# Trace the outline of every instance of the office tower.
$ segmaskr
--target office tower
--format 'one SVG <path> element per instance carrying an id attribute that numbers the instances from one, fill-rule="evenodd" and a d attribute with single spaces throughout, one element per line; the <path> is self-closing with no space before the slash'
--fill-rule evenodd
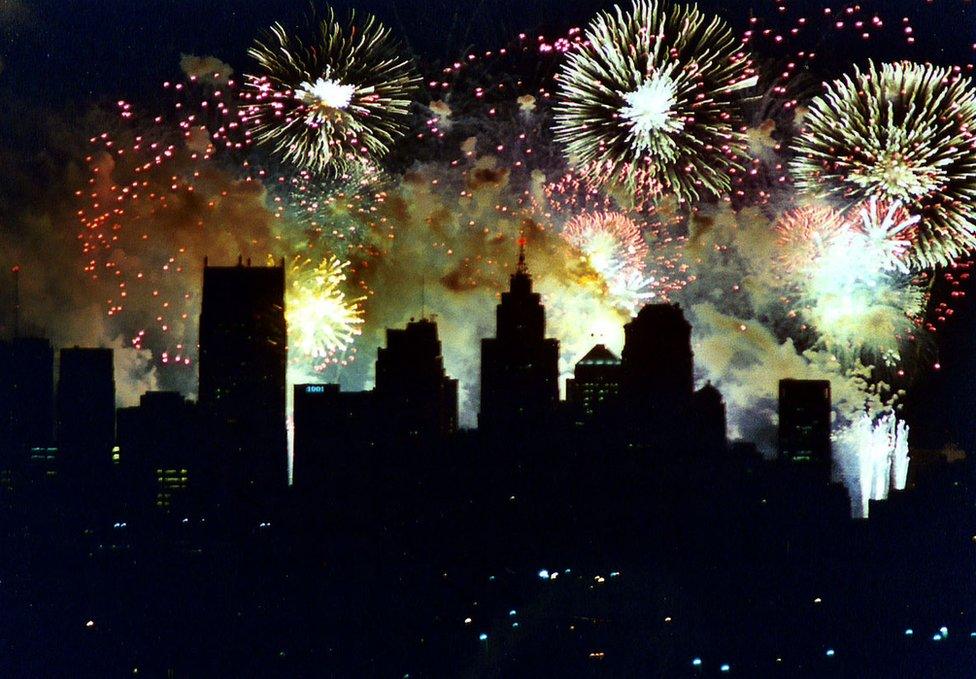
<path id="1" fill-rule="evenodd" d="M 615 401 L 619 395 L 621 374 L 621 360 L 602 344 L 597 344 L 576 364 L 573 378 L 568 380 L 566 386 L 567 400 L 572 408 L 573 414 L 580 423 L 592 420 L 607 404 Z"/>
<path id="2" fill-rule="evenodd" d="M 621 395 L 631 405 L 651 412 L 672 410 L 686 407 L 694 390 L 693 355 L 691 347 L 691 328 L 679 306 L 668 304 L 652 304 L 643 307 L 635 318 L 625 325 L 625 344 L 622 354 L 622 372 Z"/>
<path id="3" fill-rule="evenodd" d="M 8 342 L 0 343 L 0 421 L 0 468 L 20 468 L 28 459 L 31 448 L 50 448 L 53 442 L 54 430 L 54 351 L 48 339 L 18 337 Z"/>
<path id="4" fill-rule="evenodd" d="M 377 410 L 374 392 L 342 392 L 338 384 L 303 384 L 294 386 L 294 449 L 293 482 L 297 490 L 321 493 L 333 488 L 339 479 L 348 479 L 356 467 L 367 464 L 360 454 L 361 450 L 373 448 L 385 427 L 385 413 Z"/>
<path id="5" fill-rule="evenodd" d="M 779 415 L 778 446 L 780 459 L 793 464 L 815 467 L 829 477 L 831 462 L 831 386 L 828 380 L 806 380 L 784 379 L 779 381 Z"/>
<path id="6" fill-rule="evenodd" d="M 199 439 L 196 405 L 185 400 L 178 392 L 148 392 L 141 396 L 139 406 L 118 409 L 117 415 L 118 463 L 121 468 L 125 489 L 132 505 L 143 509 L 154 506 L 166 512 L 185 507 L 191 491 L 198 496 L 204 496 L 212 471 L 207 468 L 208 461 L 203 457 Z"/>
<path id="7" fill-rule="evenodd" d="M 285 278 L 284 261 L 280 266 L 253 267 L 239 259 L 237 266 L 219 267 L 204 265 L 203 295 L 200 322 L 199 395 L 200 411 L 207 424 L 211 448 L 221 454 L 221 473 L 232 491 L 252 495 L 283 488 L 287 483 L 286 388 L 287 338 L 284 310 Z"/>
<path id="8" fill-rule="evenodd" d="M 457 430 L 458 412 L 458 382 L 445 374 L 436 322 L 426 319 L 409 322 L 405 329 L 388 329 L 386 346 L 378 349 L 375 386 L 377 403 L 385 414 L 387 431 L 395 437 L 426 438 L 451 435 Z"/>
<path id="9" fill-rule="evenodd" d="M 109 349 L 75 347 L 60 350 L 59 380 L 57 394 L 57 444 L 67 473 L 73 476 L 93 477 L 103 474 L 110 466 L 112 449 L 115 443 L 115 387 L 113 367 L 113 351 Z"/>
<path id="10" fill-rule="evenodd" d="M 496 311 L 496 337 L 482 339 L 481 356 L 481 397 L 479 425 L 482 429 L 493 430 L 540 424 L 552 415 L 558 403 L 558 366 L 559 344 L 557 340 L 545 338 L 545 312 L 538 293 L 532 292 L 532 279 L 525 261 L 524 241 L 520 241 L 520 248 L 517 268 L 510 278 L 510 290 L 503 293 Z"/>
<path id="11" fill-rule="evenodd" d="M 696 446 L 703 452 L 715 453 L 725 451 L 727 447 L 727 418 L 726 407 L 722 396 L 718 389 L 709 382 L 694 393 L 692 411 L 693 432 Z"/>

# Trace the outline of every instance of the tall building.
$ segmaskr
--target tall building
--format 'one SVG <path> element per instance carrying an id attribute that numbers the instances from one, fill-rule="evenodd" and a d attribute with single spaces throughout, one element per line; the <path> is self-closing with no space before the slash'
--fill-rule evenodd
<path id="1" fill-rule="evenodd" d="M 615 401 L 619 397 L 621 374 L 621 360 L 603 344 L 597 344 L 576 364 L 573 378 L 568 380 L 566 386 L 567 400 L 577 421 L 581 423 L 592 420 L 607 404 Z"/>
<path id="2" fill-rule="evenodd" d="M 185 504 L 192 490 L 201 496 L 212 472 L 201 455 L 195 404 L 187 402 L 179 392 L 148 392 L 141 396 L 139 406 L 118 409 L 117 416 L 118 454 L 125 490 L 134 506 L 142 508 L 155 507 L 167 513 Z"/>
<path id="3" fill-rule="evenodd" d="M 701 451 L 714 453 L 725 451 L 728 445 L 727 436 L 727 416 L 725 403 L 721 394 L 715 386 L 709 382 L 693 394 L 692 416 L 695 424 L 694 431 L 695 444 Z"/>
<path id="4" fill-rule="evenodd" d="M 632 406 L 651 411 L 665 411 L 687 406 L 694 389 L 693 356 L 691 345 L 691 328 L 679 305 L 663 304 L 651 304 L 643 307 L 635 318 L 625 325 L 625 344 L 622 354 L 622 371 L 621 396 Z"/>
<path id="5" fill-rule="evenodd" d="M 54 350 L 47 339 L 18 337 L 8 342 L 0 343 L 0 428 L 0 468 L 20 467 L 28 461 L 31 448 L 48 448 L 53 444 L 54 430 Z"/>
<path id="6" fill-rule="evenodd" d="M 392 435 L 416 438 L 451 435 L 456 431 L 458 420 L 458 382 L 446 376 L 436 322 L 426 319 L 409 322 L 405 329 L 388 329 L 386 347 L 379 348 L 376 364 L 375 392 L 378 403 L 385 408 Z"/>
<path id="7" fill-rule="evenodd" d="M 295 488 L 301 491 L 321 493 L 334 488 L 340 480 L 350 478 L 357 466 L 365 464 L 359 451 L 374 447 L 381 429 L 374 392 L 342 392 L 338 384 L 302 384 L 294 386 L 294 455 L 293 480 Z"/>
<path id="8" fill-rule="evenodd" d="M 548 419 L 556 409 L 558 402 L 558 368 L 559 340 L 545 338 L 545 312 L 539 294 L 532 291 L 532 279 L 525 261 L 524 240 L 521 240 L 517 269 L 510 277 L 510 291 L 502 293 L 501 303 L 496 308 L 496 337 L 482 339 L 481 354 L 481 400 L 479 418 L 479 428 L 493 430 L 529 425 Z"/>
<path id="9" fill-rule="evenodd" d="M 69 474 L 89 477 L 100 474 L 110 467 L 112 450 L 115 443 L 115 387 L 112 349 L 76 348 L 61 349 L 57 398 L 57 441 L 60 455 Z"/>
<path id="10" fill-rule="evenodd" d="M 287 338 L 285 316 L 285 266 L 253 267 L 239 259 L 237 266 L 215 267 L 204 263 L 203 294 L 200 323 L 199 404 L 211 437 L 209 445 L 221 455 L 221 474 L 233 491 L 251 494 L 283 488 L 287 483 L 286 390 Z"/>
<path id="11" fill-rule="evenodd" d="M 780 459 L 795 464 L 815 467 L 829 476 L 831 463 L 831 386 L 828 380 L 808 380 L 784 379 L 779 381 L 779 413 L 778 446 Z"/>

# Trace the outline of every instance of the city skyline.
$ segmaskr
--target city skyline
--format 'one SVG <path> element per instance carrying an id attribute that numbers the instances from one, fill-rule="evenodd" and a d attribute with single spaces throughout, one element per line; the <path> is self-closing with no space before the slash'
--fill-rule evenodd
<path id="1" fill-rule="evenodd" d="M 976 647 L 976 350 L 976 44 L 976 11 L 969 0 L 575 0 L 302 0 L 155 2 L 0 0 L 0 503 L 0 676 L 650 676 L 969 676 Z"/>

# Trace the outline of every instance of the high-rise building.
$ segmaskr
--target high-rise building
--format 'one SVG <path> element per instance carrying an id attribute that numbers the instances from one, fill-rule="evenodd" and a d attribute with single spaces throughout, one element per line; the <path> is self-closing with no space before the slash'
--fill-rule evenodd
<path id="1" fill-rule="evenodd" d="M 366 464 L 359 452 L 374 447 L 385 424 L 381 425 L 374 392 L 342 392 L 338 384 L 302 384 L 294 386 L 294 452 L 293 483 L 297 490 L 321 494 L 335 488 L 337 484 L 353 475 L 355 468 Z"/>
<path id="2" fill-rule="evenodd" d="M 567 400 L 577 421 L 582 423 L 592 420 L 607 404 L 615 401 L 619 397 L 621 374 L 621 360 L 603 344 L 597 344 L 575 365 L 574 378 L 567 380 L 566 387 Z"/>
<path id="3" fill-rule="evenodd" d="M 510 277 L 510 291 L 502 293 L 501 301 L 496 310 L 496 337 L 482 339 L 481 354 L 481 398 L 479 418 L 479 427 L 488 430 L 505 429 L 545 421 L 555 412 L 558 402 L 558 367 L 559 345 L 558 340 L 545 337 L 545 312 L 539 294 L 532 291 L 532 279 L 525 261 L 524 240 L 521 240 L 517 269 Z"/>
<path id="4" fill-rule="evenodd" d="M 829 475 L 831 463 L 831 386 L 828 380 L 815 380 L 782 379 L 779 383 L 779 413 L 778 446 L 780 459 L 787 462 L 815 467 Z"/>
<path id="5" fill-rule="evenodd" d="M 54 430 L 54 350 L 47 339 L 19 337 L 7 342 L 0 343 L 0 428 L 0 469 L 13 467 L 18 468 L 28 461 L 31 448 L 48 448 L 53 444 Z"/>
<path id="6" fill-rule="evenodd" d="M 651 304 L 643 307 L 635 318 L 625 325 L 625 344 L 622 354 L 622 374 L 621 393 L 623 398 L 631 404 L 653 411 L 684 407 L 690 399 L 694 390 L 693 353 L 691 346 L 691 326 L 684 317 L 680 306 L 669 304 Z"/>
<path id="7" fill-rule="evenodd" d="M 57 396 L 57 443 L 66 471 L 73 476 L 99 476 L 111 465 L 111 455 L 115 442 L 115 388 L 112 349 L 74 347 L 61 350 Z"/>
<path id="8" fill-rule="evenodd" d="M 221 455 L 221 475 L 233 491 L 252 495 L 283 488 L 287 483 L 286 387 L 287 339 L 284 302 L 285 286 L 285 266 L 253 267 L 239 259 L 237 266 L 215 267 L 204 263 L 203 295 L 200 322 L 199 405 L 210 436 L 209 446 Z"/>
<path id="9" fill-rule="evenodd" d="M 405 329 L 388 329 L 386 347 L 378 348 L 375 385 L 377 402 L 386 410 L 391 435 L 415 438 L 450 435 L 456 431 L 458 419 L 458 382 L 446 376 L 436 322 L 426 319 L 409 322 Z"/>
<path id="10" fill-rule="evenodd" d="M 142 508 L 153 506 L 167 512 L 184 504 L 192 491 L 201 496 L 212 472 L 201 454 L 195 404 L 188 402 L 177 392 L 148 392 L 141 396 L 139 406 L 118 409 L 117 415 L 118 463 L 122 470 L 124 485 L 133 505 Z"/>
<path id="11" fill-rule="evenodd" d="M 727 416 L 725 403 L 719 390 L 709 382 L 694 393 L 692 413 L 694 428 L 694 442 L 702 451 L 713 453 L 725 451 L 728 445 L 727 436 Z"/>

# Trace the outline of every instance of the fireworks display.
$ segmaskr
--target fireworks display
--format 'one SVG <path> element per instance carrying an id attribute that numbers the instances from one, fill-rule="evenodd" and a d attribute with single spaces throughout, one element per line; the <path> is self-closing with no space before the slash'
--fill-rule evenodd
<path id="1" fill-rule="evenodd" d="M 737 166 L 736 156 L 745 143 L 736 114 L 736 94 L 754 84 L 749 59 L 728 25 L 717 17 L 710 17 L 693 6 L 681 6 L 655 0 L 636 0 L 629 10 L 616 9 L 598 15 L 587 28 L 585 45 L 570 53 L 560 73 L 555 136 L 564 147 L 571 164 L 592 179 L 618 181 L 632 191 L 652 193 L 666 191 L 692 201 L 729 192 L 729 171 Z"/>
<path id="2" fill-rule="evenodd" d="M 366 297 L 347 298 L 342 286 L 347 279 L 348 262 L 341 262 L 333 256 L 325 259 L 317 265 L 306 259 L 296 258 L 288 274 L 290 282 L 286 314 L 291 346 L 302 355 L 313 360 L 317 368 L 334 363 L 345 363 L 348 359 L 342 353 L 350 349 L 364 322 L 362 304 Z"/>
<path id="3" fill-rule="evenodd" d="M 836 435 L 840 473 L 849 477 L 848 487 L 856 487 L 856 494 L 854 500 L 856 515 L 867 518 L 870 500 L 885 500 L 890 490 L 902 490 L 906 487 L 909 458 L 908 436 L 909 427 L 890 412 L 875 418 L 864 412 L 851 424 Z"/>
<path id="4" fill-rule="evenodd" d="M 794 145 L 797 155 L 792 165 L 799 189 L 849 205 L 872 197 L 904 203 L 910 211 L 920 216 L 911 257 L 924 266 L 945 265 L 976 247 L 974 199 L 976 195 L 976 141 L 971 130 L 976 122 L 976 94 L 969 81 L 952 69 L 905 62 L 870 66 L 829 84 L 824 95 L 815 99 L 803 121 L 804 131 Z"/>
<path id="5" fill-rule="evenodd" d="M 354 15 L 348 24 L 339 23 L 330 7 L 318 25 L 318 35 L 307 43 L 278 24 L 272 26 L 267 36 L 256 42 L 249 52 L 259 65 L 260 73 L 246 77 L 253 103 L 247 108 L 246 123 L 252 125 L 255 138 L 287 161 L 316 172 L 334 171 L 338 175 L 357 164 L 367 163 L 386 154 L 394 142 L 405 133 L 409 107 L 420 80 L 410 62 L 401 53 L 389 30 L 371 16 L 358 24 Z"/>
<path id="6" fill-rule="evenodd" d="M 905 216 L 898 203 L 885 207 L 872 198 L 849 220 L 828 208 L 807 208 L 787 215 L 778 226 L 784 253 L 782 260 L 789 287 L 799 291 L 797 306 L 799 313 L 819 334 L 823 345 L 829 350 L 855 356 L 867 351 L 891 366 L 900 362 L 900 345 L 910 338 L 924 309 L 925 293 L 912 282 L 904 257 L 910 243 L 905 235 L 918 220 Z"/>
<path id="7" fill-rule="evenodd" d="M 119 101 L 113 121 L 89 137 L 86 184 L 75 194 L 81 266 L 104 313 L 102 334 L 147 356 L 159 386 L 193 392 L 200 274 L 204 255 L 216 263 L 244 257 L 289 261 L 287 296 L 291 381 L 329 379 L 355 390 L 372 385 L 372 360 L 386 330 L 428 311 L 436 314 L 447 372 L 460 380 L 461 423 L 473 425 L 478 408 L 478 341 L 491 332 L 497 295 L 506 288 L 520 234 L 527 239 L 528 266 L 546 307 L 548 332 L 560 340 L 562 379 L 596 342 L 620 352 L 624 324 L 648 301 L 679 302 L 692 325 L 699 381 L 711 381 L 727 399 L 731 437 L 749 438 L 771 453 L 778 378 L 830 379 L 838 433 L 853 427 L 867 407 L 874 423 L 897 412 L 915 373 L 937 364 L 930 336 L 951 318 L 971 266 L 964 258 L 975 244 L 972 143 L 969 136 L 976 96 L 959 69 L 899 63 L 867 67 L 839 80 L 804 47 L 804 34 L 830 31 L 862 41 L 885 35 L 885 21 L 859 8 L 815 18 L 780 17 L 782 27 L 753 16 L 739 37 L 725 20 L 670 1 L 639 0 L 598 15 L 587 27 L 555 37 L 521 35 L 505 48 L 466 53 L 451 64 L 414 68 L 398 49 L 393 33 L 371 18 L 342 23 L 329 11 L 310 40 L 277 25 L 250 50 L 260 69 L 240 81 L 217 59 L 183 58 L 186 78 L 163 85 L 170 108 L 156 113 Z M 770 54 L 785 64 L 760 75 L 756 64 Z M 807 84 L 816 72 L 829 85 L 821 97 Z M 873 448 L 860 444 L 846 447 L 862 462 Z M 951 295 L 939 299 L 934 281 L 944 280 Z"/>

